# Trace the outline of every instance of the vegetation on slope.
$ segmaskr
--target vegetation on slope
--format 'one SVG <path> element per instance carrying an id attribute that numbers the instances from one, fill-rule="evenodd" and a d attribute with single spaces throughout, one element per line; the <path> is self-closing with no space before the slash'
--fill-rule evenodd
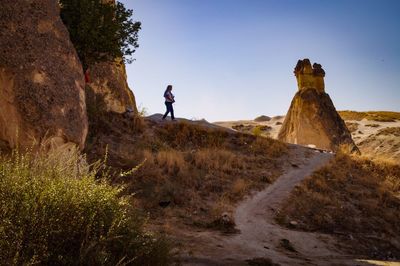
<path id="1" fill-rule="evenodd" d="M 384 136 L 388 135 L 392 135 L 396 137 L 400 137 L 400 127 L 387 127 L 389 128 L 385 128 L 378 131 L 377 136 L 383 135 Z"/>
<path id="2" fill-rule="evenodd" d="M 5 265 L 29 265 L 33 264 L 48 265 L 118 265 L 123 264 L 146 265 L 167 265 L 169 258 L 169 248 L 165 240 L 145 231 L 143 227 L 145 221 L 138 214 L 129 203 L 129 198 L 120 196 L 122 188 L 109 185 L 106 180 L 107 176 L 96 178 L 100 165 L 90 167 L 86 162 L 85 158 L 74 151 L 69 152 L 53 152 L 47 155 L 42 155 L 31 152 L 23 153 L 14 152 L 11 156 L 0 156 L 0 262 Z"/>
<path id="3" fill-rule="evenodd" d="M 400 163 L 400 127 L 387 127 L 378 130 L 375 134 L 371 134 L 366 138 L 358 143 L 358 145 L 364 155 L 373 158 L 381 158 L 385 160 L 390 160 L 394 163 Z"/>
<path id="4" fill-rule="evenodd" d="M 400 244 L 399 240 L 400 230 L 400 173 L 400 166 L 384 162 L 373 161 L 358 157 L 338 153 L 333 161 L 327 166 L 314 173 L 295 190 L 285 204 L 277 220 L 289 225 L 290 221 L 299 221 L 298 227 L 305 230 L 333 233 L 346 236 L 346 241 L 355 238 L 351 244 L 353 252 L 361 252 L 369 256 L 388 257 L 393 256 L 400 257 Z"/>
<path id="5" fill-rule="evenodd" d="M 400 112 L 380 111 L 356 112 L 358 111 L 349 111 L 345 110 L 347 111 L 340 111 L 338 112 L 342 119 L 345 120 L 355 120 L 359 121 L 363 119 L 372 120 L 372 121 L 389 122 L 395 122 L 396 120 L 400 120 Z"/>
<path id="6" fill-rule="evenodd" d="M 98 148 L 89 150 L 90 158 L 96 158 L 105 152 L 107 142 L 109 154 L 109 163 L 117 168 L 123 168 L 128 169 L 133 166 L 141 164 L 140 169 L 132 175 L 122 176 L 116 176 L 114 181 L 126 184 L 129 190 L 139 201 L 141 207 L 150 212 L 152 216 L 160 219 L 178 217 L 187 224 L 197 224 L 199 220 L 206 225 L 213 222 L 220 217 L 222 213 L 231 211 L 233 204 L 253 189 L 260 189 L 275 179 L 281 172 L 279 159 L 282 155 L 287 153 L 287 145 L 273 139 L 226 131 L 222 129 L 215 129 L 202 125 L 196 125 L 189 122 L 167 122 L 161 123 L 148 120 L 143 133 L 129 133 L 126 128 L 109 126 L 106 134 L 97 134 L 95 138 L 89 140 L 91 146 Z M 119 136 L 116 139 L 110 136 Z"/>

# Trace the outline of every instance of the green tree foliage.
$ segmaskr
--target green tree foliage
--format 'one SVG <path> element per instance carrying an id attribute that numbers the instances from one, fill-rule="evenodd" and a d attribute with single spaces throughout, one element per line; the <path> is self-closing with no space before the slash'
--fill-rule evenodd
<path id="1" fill-rule="evenodd" d="M 60 0 L 61 12 L 61 17 L 69 31 L 71 40 L 73 43 L 80 59 L 85 70 L 91 65 L 97 62 L 121 58 L 128 63 L 133 62 L 130 57 L 138 46 L 138 32 L 141 27 L 141 22 L 132 22 L 132 17 L 133 11 L 125 8 L 123 4 L 119 2 L 113 3 L 107 3 L 103 0 Z"/>

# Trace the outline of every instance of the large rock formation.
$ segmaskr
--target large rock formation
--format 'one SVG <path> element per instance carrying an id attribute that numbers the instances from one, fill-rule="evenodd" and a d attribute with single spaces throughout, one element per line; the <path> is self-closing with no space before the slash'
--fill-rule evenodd
<path id="1" fill-rule="evenodd" d="M 308 59 L 298 61 L 294 71 L 298 85 L 298 91 L 292 100 L 291 105 L 278 135 L 278 139 L 291 143 L 305 145 L 315 145 L 315 147 L 326 150 L 337 151 L 340 145 L 345 144 L 349 144 L 352 151 L 358 151 L 344 122 L 337 112 L 328 94 L 325 93 L 324 80 L 325 73 L 320 64 L 314 64 L 313 67 Z"/>
<path id="2" fill-rule="evenodd" d="M 22 146 L 30 146 L 33 142 L 40 143 L 52 143 L 56 145 L 71 144 L 77 144 L 82 148 L 86 139 L 88 125 L 86 111 L 84 88 L 84 77 L 81 65 L 70 39 L 66 28 L 60 19 L 58 1 L 50 0 L 0 0 L 0 142 L 10 147 L 14 147 L 18 144 Z"/>
<path id="3" fill-rule="evenodd" d="M 102 62 L 91 65 L 88 72 L 90 77 L 90 82 L 87 84 L 91 90 L 95 93 L 96 97 L 101 97 L 101 100 L 104 104 L 105 111 L 110 111 L 118 113 L 123 113 L 128 109 L 132 111 L 136 114 L 137 112 L 137 108 L 135 98 L 133 93 L 128 86 L 125 65 L 121 59 L 118 59 L 112 62 Z M 103 3 L 110 4 L 115 4 L 115 0 L 102 0 Z"/>
<path id="4" fill-rule="evenodd" d="M 89 87 L 96 95 L 96 97 L 101 97 L 104 103 L 105 111 L 110 111 L 118 113 L 124 113 L 128 108 L 137 114 L 137 109 L 134 95 L 130 89 L 127 82 L 127 77 L 124 63 L 118 60 L 114 62 L 102 62 L 94 65 L 89 68 L 90 82 L 86 83 Z"/>

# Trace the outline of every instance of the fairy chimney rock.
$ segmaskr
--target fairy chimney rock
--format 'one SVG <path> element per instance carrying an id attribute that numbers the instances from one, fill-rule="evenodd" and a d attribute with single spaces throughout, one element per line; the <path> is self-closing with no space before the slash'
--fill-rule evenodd
<path id="1" fill-rule="evenodd" d="M 311 145 L 324 150 L 337 151 L 341 145 L 348 145 L 353 152 L 359 152 L 352 139 L 351 135 L 344 122 L 337 112 L 332 101 L 329 96 L 324 90 L 324 79 L 325 73 L 320 64 L 314 64 L 313 67 L 308 59 L 299 60 L 294 71 L 298 84 L 298 90 L 293 99 L 282 126 L 278 135 L 279 140 L 290 143 L 304 145 Z"/>
<path id="2" fill-rule="evenodd" d="M 294 73 L 296 77 L 299 91 L 300 90 L 309 88 L 313 88 L 319 91 L 324 92 L 325 87 L 324 82 L 325 72 L 320 64 L 314 63 L 311 67 L 311 63 L 309 59 L 304 59 L 302 60 L 298 60 L 297 64 L 294 70 Z"/>

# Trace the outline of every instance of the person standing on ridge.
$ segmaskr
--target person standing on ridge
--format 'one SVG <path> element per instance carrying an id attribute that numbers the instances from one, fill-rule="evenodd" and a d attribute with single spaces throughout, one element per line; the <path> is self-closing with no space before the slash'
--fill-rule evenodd
<path id="1" fill-rule="evenodd" d="M 174 120 L 175 120 L 173 106 L 174 101 L 175 103 L 174 96 L 171 91 L 172 91 L 172 85 L 168 85 L 164 93 L 165 102 L 166 108 L 166 112 L 163 117 L 162 119 L 164 120 L 167 117 L 168 113 L 171 113 L 171 119 Z"/>

